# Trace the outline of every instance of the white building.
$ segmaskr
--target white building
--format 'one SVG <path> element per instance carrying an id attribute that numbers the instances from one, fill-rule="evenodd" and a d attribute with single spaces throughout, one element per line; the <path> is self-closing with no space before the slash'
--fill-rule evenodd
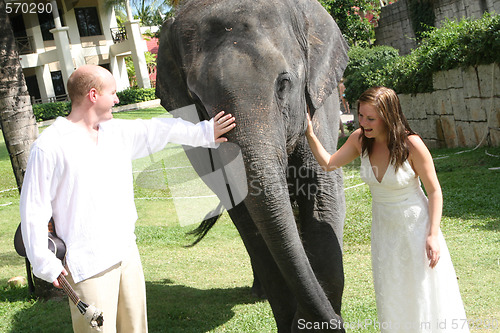
<path id="1" fill-rule="evenodd" d="M 105 0 L 5 0 L 10 12 L 9 16 L 19 50 L 19 56 L 30 94 L 34 102 L 43 102 L 66 99 L 66 82 L 73 71 L 80 66 L 86 64 L 100 65 L 110 70 L 116 79 L 118 91 L 128 88 L 129 84 L 124 58 L 130 54 L 133 58 L 138 87 L 150 88 L 150 84 L 144 52 L 148 50 L 140 32 L 139 21 L 132 20 L 130 10 L 128 14 L 129 19 L 125 24 L 125 29 L 118 28 L 114 10 L 105 6 Z M 26 3 L 30 6 L 19 6 L 18 3 Z"/>

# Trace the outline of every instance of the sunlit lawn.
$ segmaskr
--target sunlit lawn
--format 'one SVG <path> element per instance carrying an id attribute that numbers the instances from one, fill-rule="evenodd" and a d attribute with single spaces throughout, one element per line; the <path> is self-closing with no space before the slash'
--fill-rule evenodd
<path id="1" fill-rule="evenodd" d="M 166 149 L 150 158 L 135 161 L 136 201 L 139 217 L 136 230 L 146 278 L 148 298 L 148 316 L 150 332 L 276 332 L 274 321 L 268 302 L 251 297 L 250 289 L 252 274 L 248 257 L 237 232 L 226 214 L 200 244 L 191 248 L 184 247 L 193 240 L 185 235 L 194 225 L 181 227 L 178 219 L 189 222 L 189 214 L 201 215 L 218 201 L 205 192 L 202 182 L 196 178 L 179 145 L 169 145 Z M 452 255 L 468 317 L 473 325 L 473 332 L 496 332 L 488 324 L 500 325 L 499 275 L 500 271 L 500 241 L 499 237 L 500 217 L 499 170 L 488 169 L 500 166 L 500 148 L 483 148 L 460 154 L 453 154 L 463 149 L 433 150 L 433 156 L 446 157 L 435 161 L 445 200 L 442 228 Z M 0 323 L 0 332 L 71 332 L 71 323 L 67 299 L 59 299 L 46 301 L 29 299 L 27 288 L 12 289 L 7 287 L 7 280 L 14 276 L 25 275 L 24 261 L 14 251 L 12 244 L 14 232 L 19 222 L 19 199 L 7 152 L 2 140 L 0 144 L 0 223 L 0 314 L 3 319 Z M 370 259 L 370 193 L 359 177 L 359 160 L 344 168 L 347 209 L 344 240 L 345 286 L 343 301 L 343 316 L 354 332 L 378 332 Z M 161 108 L 115 114 L 117 118 L 145 118 L 162 115 L 166 112 Z M 186 192 L 192 195 L 192 189 L 199 198 L 186 203 L 172 198 Z"/>

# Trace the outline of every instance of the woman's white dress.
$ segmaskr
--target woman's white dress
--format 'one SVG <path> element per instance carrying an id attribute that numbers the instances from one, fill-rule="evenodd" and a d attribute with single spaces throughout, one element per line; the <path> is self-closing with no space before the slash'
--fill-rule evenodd
<path id="1" fill-rule="evenodd" d="M 361 178 L 369 185 L 372 195 L 372 233 L 371 237 L 372 257 L 372 266 L 379 324 L 381 332 L 469 332 L 467 321 L 458 286 L 457 279 L 443 235 L 439 231 L 440 259 L 435 269 L 430 269 L 425 250 L 426 238 L 429 228 L 428 201 L 421 188 L 419 179 L 407 161 L 397 170 L 390 164 L 381 181 L 377 181 L 368 156 L 361 156 Z"/>

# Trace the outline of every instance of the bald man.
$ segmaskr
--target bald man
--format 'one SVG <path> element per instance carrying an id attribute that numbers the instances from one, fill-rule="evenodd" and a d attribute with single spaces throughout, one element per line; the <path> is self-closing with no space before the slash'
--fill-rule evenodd
<path id="1" fill-rule="evenodd" d="M 221 112 L 209 121 L 204 121 L 195 125 L 180 119 L 164 118 L 148 120 L 113 120 L 112 108 L 119 100 L 116 94 L 116 83 L 111 73 L 102 67 L 87 65 L 78 68 L 69 78 L 67 88 L 72 104 L 71 112 L 66 118 L 60 117 L 42 133 L 32 146 L 21 194 L 20 206 L 22 234 L 28 258 L 32 264 L 34 275 L 59 287 L 57 277 L 62 273 L 84 301 L 102 310 L 105 318 L 102 332 L 147 332 L 146 298 L 144 277 L 134 232 L 137 215 L 134 199 L 132 168 L 132 160 L 163 149 L 168 142 L 215 148 L 218 144 L 228 140 L 222 136 L 235 126 L 234 118 Z M 66 244 L 67 252 L 64 266 L 47 247 L 47 224 L 52 216 L 55 222 L 56 233 Z M 91 332 L 90 325 L 70 301 L 73 328 L 75 332 Z"/>

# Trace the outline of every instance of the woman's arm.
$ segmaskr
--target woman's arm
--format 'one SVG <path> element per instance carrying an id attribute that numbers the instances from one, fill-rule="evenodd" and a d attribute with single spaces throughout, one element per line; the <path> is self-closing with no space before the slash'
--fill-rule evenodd
<path id="1" fill-rule="evenodd" d="M 361 134 L 361 130 L 359 129 L 352 133 L 342 147 L 332 155 L 328 153 L 314 133 L 312 122 L 308 113 L 308 126 L 306 131 L 306 135 L 309 145 L 314 156 L 324 171 L 332 171 L 354 160 L 360 153 L 360 148 L 359 137 Z"/>
<path id="2" fill-rule="evenodd" d="M 441 189 L 434 166 L 431 154 L 421 139 L 418 135 L 409 135 L 410 149 L 410 161 L 413 168 L 422 181 L 428 196 L 429 208 L 430 229 L 426 242 L 426 249 L 427 255 L 430 261 L 430 267 L 434 268 L 438 262 L 440 254 L 440 249 L 438 241 L 438 237 L 442 212 L 443 199 Z"/>

